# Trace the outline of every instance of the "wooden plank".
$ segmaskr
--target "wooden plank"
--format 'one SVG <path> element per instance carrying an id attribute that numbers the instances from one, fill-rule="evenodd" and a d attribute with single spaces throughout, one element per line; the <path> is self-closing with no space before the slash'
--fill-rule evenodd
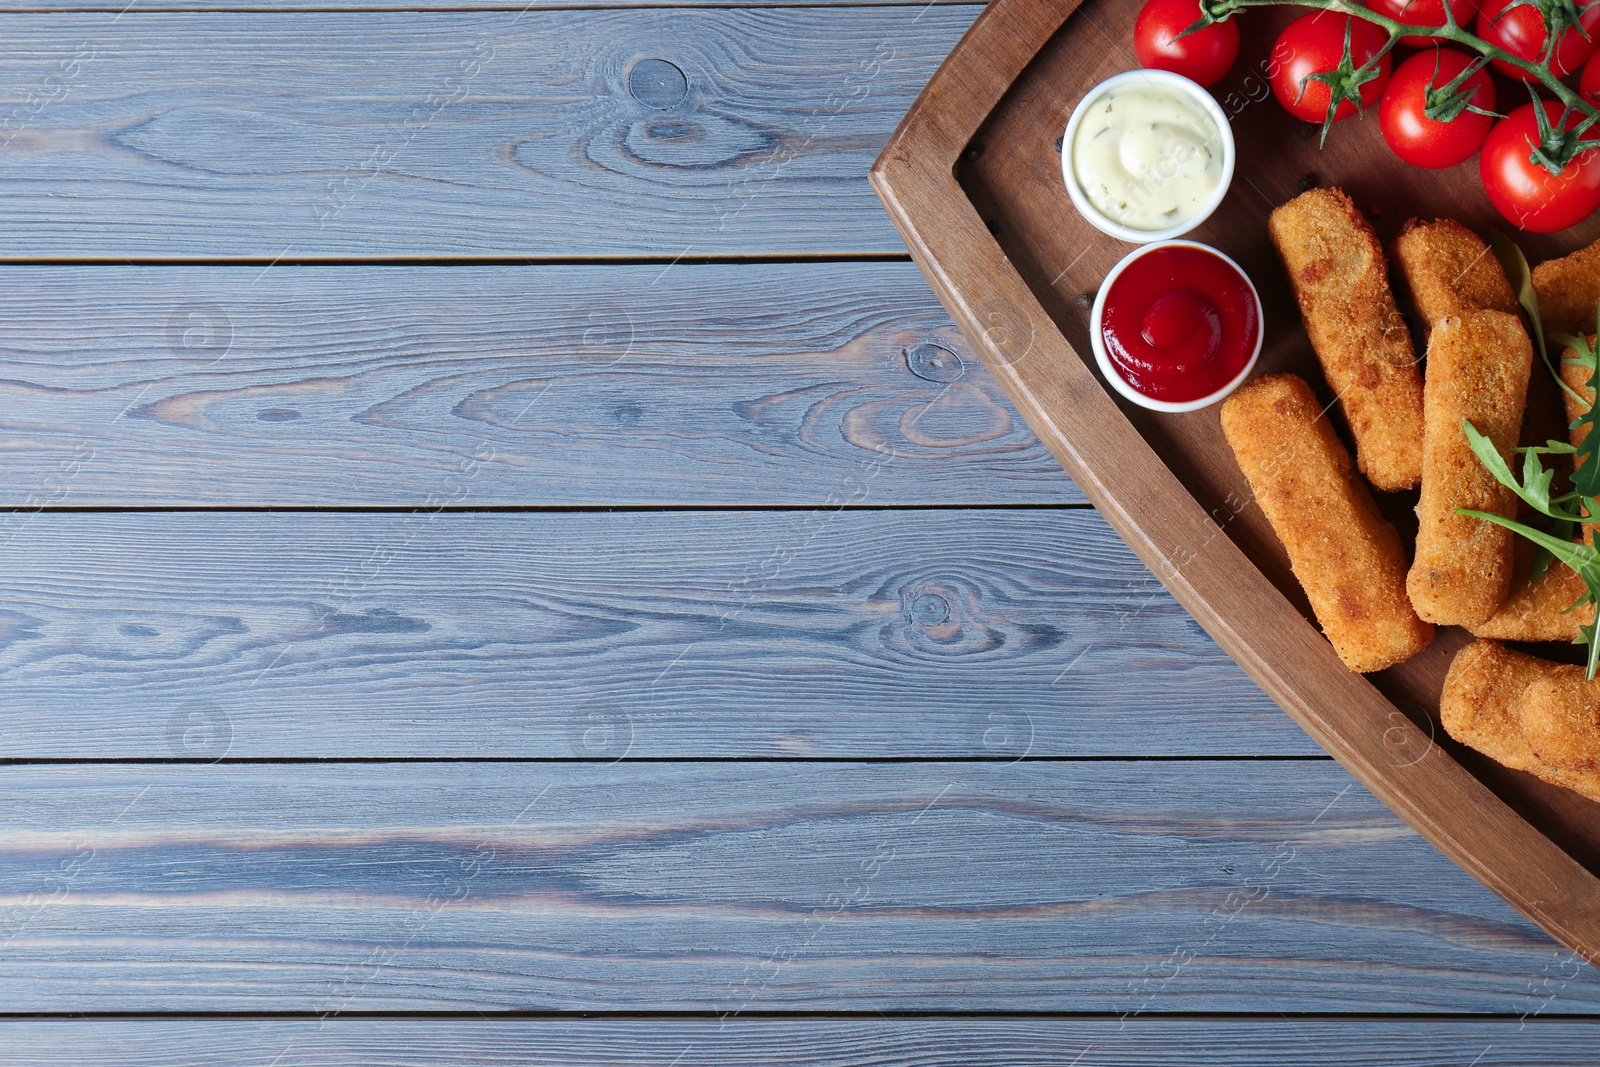
<path id="1" fill-rule="evenodd" d="M 919 1067 L 931 1063 L 980 1063 L 993 1067 L 1137 1067 L 1175 1063 L 1202 1067 L 1292 1063 L 1309 1067 L 1565 1067 L 1591 1059 L 1598 1027 L 1594 1021 L 1535 1017 L 1525 1019 L 1258 1019 L 1137 1017 L 1129 1020 L 1052 1018 L 707 1018 L 382 1019 L 337 1017 L 326 1019 L 0 1019 L 0 1066 L 57 1067 L 64 1062 L 89 1067 L 204 1067 L 223 1062 L 278 1062 L 286 1067 L 389 1067 L 399 1056 L 410 1067 L 474 1067 L 489 1063 L 538 1064 L 547 1067 L 629 1064 L 644 1067 L 744 1067 L 751 1063 L 797 1067 Z"/>
<path id="2" fill-rule="evenodd" d="M 6 695 L 0 754 L 8 757 L 675 756 L 927 756 L 1311 754 L 1319 752 L 1200 632 L 1091 510 L 863 511 L 414 514 L 13 513 L 2 530 L 6 574 L 0 612 L 0 686 Z"/>
<path id="3" fill-rule="evenodd" d="M 0 506 L 247 505 L 308 506 L 1056 503 L 1083 499 L 967 348 L 912 265 L 903 263 L 660 266 L 378 267 L 13 267 L 0 290 L 0 425 L 6 468 Z"/>
<path id="4" fill-rule="evenodd" d="M 979 10 L 973 6 L 841 8 L 579 10 L 369 14 L 281 13 L 15 14 L 7 17 L 7 61 L 0 76 L 1 259 L 210 258 L 581 257 L 791 254 L 900 253 L 903 247 L 864 179 L 889 130 Z"/>
<path id="5" fill-rule="evenodd" d="M 1538 930 L 1430 848 L 1330 761 L 954 763 L 482 763 L 13 766 L 0 771 L 0 896 L 7 948 L 0 955 L 0 1000 L 9 1011 L 408 1010 L 1064 1010 L 1139 1013 L 1252 1010 L 1313 1011 L 1594 1012 L 1600 1005 L 1600 972 L 1578 967 Z"/>

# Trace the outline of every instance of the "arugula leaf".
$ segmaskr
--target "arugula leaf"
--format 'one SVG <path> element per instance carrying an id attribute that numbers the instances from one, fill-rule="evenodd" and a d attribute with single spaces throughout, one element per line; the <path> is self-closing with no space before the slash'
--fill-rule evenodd
<path id="1" fill-rule="evenodd" d="M 1472 450 L 1480 462 L 1500 484 L 1511 490 L 1534 510 L 1548 517 L 1563 521 L 1581 521 L 1583 517 L 1564 506 L 1572 498 L 1572 494 L 1553 499 L 1549 493 L 1556 473 L 1545 470 L 1539 456 L 1570 450 L 1570 446 L 1551 441 L 1548 446 L 1514 450 L 1525 454 L 1525 483 L 1519 481 L 1493 441 L 1476 429 L 1469 420 L 1462 419 L 1462 427 Z"/>
<path id="2" fill-rule="evenodd" d="M 1548 549 L 1541 546 L 1537 550 L 1531 565 L 1530 576 L 1533 582 L 1541 581 L 1547 573 L 1550 566 L 1555 560 L 1554 554 Z M 1552 524 L 1551 535 L 1570 542 L 1574 537 L 1578 524 L 1567 520 L 1557 520 Z"/>
<path id="3" fill-rule="evenodd" d="M 1500 451 L 1488 437 L 1477 430 L 1470 420 L 1462 419 L 1462 426 L 1473 452 L 1486 469 L 1504 486 L 1522 495 L 1521 487 Z"/>
<path id="4" fill-rule="evenodd" d="M 1584 568 L 1592 569 L 1600 581 L 1600 548 L 1573 541 L 1564 541 L 1550 534 L 1520 522 L 1494 513 L 1462 508 L 1457 508 L 1456 514 L 1482 519 L 1512 530 L 1540 546 L 1549 549 L 1553 555 L 1582 576 Z"/>
<path id="5" fill-rule="evenodd" d="M 1555 560 L 1554 554 L 1541 546 L 1536 552 L 1530 568 L 1530 578 L 1532 582 L 1537 582 L 1543 579 L 1548 572 L 1550 566 Z"/>
<path id="6" fill-rule="evenodd" d="M 1457 514 L 1478 518 L 1512 530 L 1548 550 L 1581 577 L 1586 586 L 1586 593 L 1566 610 L 1571 611 L 1590 604 L 1600 605 L 1600 549 L 1578 542 L 1567 541 L 1497 514 L 1469 509 L 1456 509 Z M 1589 648 L 1586 678 L 1593 681 L 1600 666 L 1600 613 L 1596 619 L 1580 627 L 1580 637 L 1574 643 L 1587 644 Z"/>
<path id="7" fill-rule="evenodd" d="M 1550 514 L 1551 503 L 1550 494 L 1555 471 L 1545 469 L 1538 450 L 1530 449 L 1524 453 L 1523 480 L 1524 497 L 1541 513 Z"/>
<path id="8" fill-rule="evenodd" d="M 1600 629 L 1600 614 L 1596 614 L 1594 622 L 1586 622 L 1582 627 L 1582 636 L 1579 640 L 1573 641 L 1573 645 L 1581 645 L 1586 642 L 1589 647 L 1589 669 L 1584 675 L 1585 680 L 1594 681 L 1595 675 L 1595 667 L 1600 664 L 1600 640 L 1595 640 Z M 1595 585 L 1589 585 L 1589 603 L 1595 603 Z"/>
<path id="9" fill-rule="evenodd" d="M 1573 395 L 1585 410 L 1571 425 L 1572 430 L 1584 429 L 1585 433 L 1582 445 L 1578 447 L 1572 481 L 1575 490 L 1587 497 L 1600 496 L 1600 463 L 1595 462 L 1596 451 L 1600 448 L 1600 438 L 1596 432 L 1600 427 L 1595 406 L 1587 402 L 1587 398 L 1567 387 L 1567 392 Z M 1562 364 L 1588 369 L 1588 393 L 1593 396 L 1600 381 L 1600 362 L 1594 345 L 1585 336 L 1561 336 L 1554 339 L 1571 349 L 1575 354 L 1564 360 Z M 1600 303 L 1597 303 L 1597 334 L 1600 334 Z"/>

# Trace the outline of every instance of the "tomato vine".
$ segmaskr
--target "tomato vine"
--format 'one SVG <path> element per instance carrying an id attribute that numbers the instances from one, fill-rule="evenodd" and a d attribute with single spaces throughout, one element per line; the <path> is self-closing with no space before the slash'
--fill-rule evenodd
<path id="1" fill-rule="evenodd" d="M 1533 6 L 1539 10 L 1546 26 L 1548 44 L 1537 62 L 1520 57 L 1468 31 L 1458 23 L 1448 2 L 1444 6 L 1444 23 L 1429 27 L 1407 24 L 1350 0 L 1198 0 L 1201 18 L 1184 32 L 1190 33 L 1221 22 L 1246 9 L 1287 4 L 1359 18 L 1384 30 L 1389 38 L 1383 47 L 1358 67 L 1351 59 L 1347 36 L 1345 63 L 1329 76 L 1341 79 L 1341 85 L 1329 84 L 1333 97 L 1326 122 L 1331 124 L 1336 106 L 1347 98 L 1359 102 L 1359 85 L 1375 76 L 1379 64 L 1402 38 L 1426 37 L 1454 43 L 1481 57 L 1453 85 L 1491 61 L 1519 69 L 1532 77 L 1532 84 L 1546 89 L 1562 106 L 1561 122 L 1540 124 L 1540 143 L 1531 145 L 1530 160 L 1557 175 L 1581 152 L 1600 146 L 1600 139 L 1584 136 L 1600 122 L 1600 107 L 1560 81 L 1549 64 L 1563 32 L 1585 33 L 1578 21 L 1594 4 L 1580 6 L 1573 0 L 1519 0 L 1512 6 Z M 1566 130 L 1567 118 L 1575 111 L 1583 120 Z"/>

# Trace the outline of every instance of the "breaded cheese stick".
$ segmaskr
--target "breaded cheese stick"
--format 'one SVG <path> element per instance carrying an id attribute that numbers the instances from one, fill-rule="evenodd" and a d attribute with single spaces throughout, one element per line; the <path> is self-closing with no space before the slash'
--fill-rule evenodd
<path id="1" fill-rule="evenodd" d="M 1308 335 L 1355 438 L 1358 467 L 1378 490 L 1393 491 L 1417 486 L 1421 476 L 1422 380 L 1409 332 L 1396 307 L 1389 285 L 1383 249 L 1368 223 L 1341 189 L 1330 188 L 1310 190 L 1272 211 L 1268 230 L 1288 273 Z"/>
<path id="2" fill-rule="evenodd" d="M 1513 540 L 1514 564 L 1510 591 L 1505 602 L 1487 621 L 1468 627 L 1476 637 L 1519 642 L 1574 641 L 1581 635 L 1581 626 L 1594 619 L 1593 605 L 1568 611 L 1586 593 L 1586 583 L 1561 561 L 1553 561 L 1538 582 L 1532 579 L 1532 564 L 1538 552 L 1537 546 L 1521 536 Z"/>
<path id="3" fill-rule="evenodd" d="M 1531 278 L 1538 301 L 1543 329 L 1547 335 L 1590 333 L 1596 328 L 1596 305 L 1600 298 L 1600 242 L 1596 242 L 1565 257 L 1544 262 L 1532 269 Z"/>
<path id="4" fill-rule="evenodd" d="M 1405 556 L 1397 531 L 1380 515 L 1367 485 L 1355 474 L 1348 454 L 1304 379 L 1290 374 L 1261 377 L 1243 386 L 1225 402 L 1220 416 L 1224 433 L 1261 509 L 1286 550 L 1294 573 L 1304 588 L 1317 619 L 1342 661 L 1353 671 L 1377 671 L 1410 658 L 1430 642 L 1434 629 L 1418 618 L 1405 594 Z"/>
<path id="5" fill-rule="evenodd" d="M 1507 649 L 1495 641 L 1478 641 L 1459 651 L 1445 679 L 1440 705 L 1441 722 L 1452 737 L 1510 768 L 1531 772 L 1542 779 L 1600 801 L 1600 776 L 1591 760 L 1600 732 L 1584 717 L 1600 698 L 1599 683 L 1584 682 L 1581 668 L 1553 663 Z"/>
<path id="6" fill-rule="evenodd" d="M 1499 262 L 1485 242 L 1466 226 L 1449 218 L 1429 222 L 1411 218 L 1391 245 L 1391 255 L 1404 291 L 1408 293 L 1422 323 L 1424 341 L 1429 336 L 1434 321 L 1468 311 L 1487 309 L 1517 314 L 1519 305 Z"/>
<path id="7" fill-rule="evenodd" d="M 1534 771 L 1540 762 L 1524 738 L 1514 708 L 1517 700 L 1542 671 L 1545 661 L 1508 649 L 1496 641 L 1479 640 L 1459 650 L 1448 671 L 1440 698 L 1440 719 L 1450 736 L 1512 769 Z"/>
<path id="8" fill-rule="evenodd" d="M 1540 676 L 1525 690 L 1516 707 L 1524 738 L 1534 755 L 1546 765 L 1568 772 L 1600 772 L 1600 681 L 1592 682 L 1585 679 L 1583 669 L 1574 665 L 1552 665 L 1551 669 Z"/>
<path id="9" fill-rule="evenodd" d="M 1428 349 L 1422 489 L 1417 511 L 1419 522 L 1415 559 L 1406 583 L 1412 602 L 1420 617 L 1435 624 L 1477 626 L 1489 620 L 1507 599 L 1513 572 L 1512 531 L 1484 520 L 1454 513 L 1460 507 L 1514 517 L 1517 499 L 1512 491 L 1500 485 L 1472 452 L 1462 424 L 1467 419 L 1509 458 L 1519 436 L 1533 357 L 1531 341 L 1517 317 L 1499 311 L 1473 311 L 1436 322 Z"/>

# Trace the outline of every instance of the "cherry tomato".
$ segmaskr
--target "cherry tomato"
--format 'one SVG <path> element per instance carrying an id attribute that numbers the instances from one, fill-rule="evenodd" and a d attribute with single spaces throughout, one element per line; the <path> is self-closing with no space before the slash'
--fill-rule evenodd
<path id="1" fill-rule="evenodd" d="M 1594 103 L 1600 103 L 1600 51 L 1597 51 L 1588 61 L 1584 67 L 1579 84 L 1579 94 Z"/>
<path id="2" fill-rule="evenodd" d="M 1484 40 L 1530 62 L 1540 62 L 1549 38 L 1540 8 L 1517 0 L 1488 0 L 1477 15 L 1476 34 Z M 1584 6 L 1584 0 L 1579 1 L 1579 22 L 1583 32 L 1577 27 L 1569 27 L 1563 31 L 1550 62 L 1550 69 L 1558 78 L 1577 71 L 1596 48 L 1596 34 L 1600 29 L 1600 5 Z M 1507 76 L 1529 82 L 1537 80 L 1529 74 L 1501 60 L 1494 60 L 1494 66 Z"/>
<path id="3" fill-rule="evenodd" d="M 1444 48 L 1430 48 L 1410 57 L 1395 68 L 1379 104 L 1381 134 L 1397 156 L 1409 164 L 1431 169 L 1455 166 L 1471 157 L 1483 145 L 1495 120 L 1464 109 L 1451 121 L 1437 121 L 1425 115 L 1428 91 L 1446 86 L 1472 63 L 1472 58 L 1461 52 Z M 1495 94 L 1487 69 L 1479 69 L 1461 85 L 1459 92 L 1467 95 L 1471 104 L 1486 111 L 1494 110 Z"/>
<path id="4" fill-rule="evenodd" d="M 1582 221 L 1600 205 L 1600 148 L 1588 149 L 1569 162 L 1558 175 L 1528 158 L 1540 136 L 1532 102 L 1519 108 L 1495 124 L 1483 146 L 1480 157 L 1480 175 L 1489 200 L 1506 220 L 1525 230 L 1542 233 L 1563 229 Z M 1551 101 L 1541 101 L 1551 125 L 1555 127 L 1561 116 L 1561 106 Z M 1573 113 L 1568 116 L 1564 127 L 1571 129 L 1582 120 L 1581 114 Z"/>
<path id="5" fill-rule="evenodd" d="M 1389 16 L 1408 26 L 1423 28 L 1435 28 L 1445 25 L 1446 0 L 1368 0 L 1367 7 L 1374 12 Z M 1479 6 L 1479 0 L 1451 0 L 1449 5 L 1458 25 L 1464 28 L 1470 26 Z M 1438 43 L 1438 39 L 1424 35 L 1408 35 L 1401 38 L 1401 43 L 1416 47 L 1430 46 Z"/>
<path id="6" fill-rule="evenodd" d="M 1308 122 L 1324 122 L 1331 100 L 1329 85 L 1309 78 L 1335 70 L 1340 66 L 1348 25 L 1353 68 L 1359 68 L 1380 51 L 1387 41 L 1387 34 L 1371 22 L 1318 10 L 1296 20 L 1285 29 L 1275 43 L 1269 69 L 1273 90 L 1280 103 L 1292 114 Z M 1358 93 L 1363 108 L 1378 101 L 1390 74 L 1390 58 L 1386 53 L 1378 63 L 1376 75 L 1350 91 Z M 1340 101 L 1333 118 L 1342 119 L 1356 113 L 1356 104 L 1348 97 Z"/>
<path id="7" fill-rule="evenodd" d="M 1185 76 L 1205 87 L 1213 85 L 1228 73 L 1239 55 L 1240 35 L 1236 18 L 1214 24 L 1180 39 L 1178 35 L 1201 18 L 1198 0 L 1148 0 L 1138 16 L 1134 29 L 1135 51 L 1142 67 L 1169 71 Z"/>

